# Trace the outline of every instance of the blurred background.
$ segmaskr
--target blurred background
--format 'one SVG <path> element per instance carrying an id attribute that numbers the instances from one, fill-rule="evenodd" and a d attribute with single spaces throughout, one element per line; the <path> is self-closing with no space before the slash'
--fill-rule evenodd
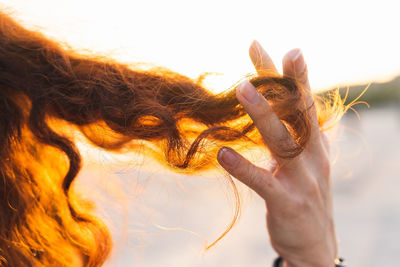
<path id="1" fill-rule="evenodd" d="M 343 95 L 349 88 L 349 101 L 356 98 L 366 87 L 371 86 L 361 98 L 371 106 L 359 105 L 347 113 L 336 128 L 331 132 L 335 213 L 340 253 L 350 266 L 397 266 L 400 261 L 400 180 L 400 52 L 400 16 L 397 1 L 380 0 L 348 1 L 266 1 L 210 1 L 163 1 L 19 0 L 0 0 L 0 7 L 29 28 L 37 30 L 84 53 L 101 54 L 126 62 L 146 62 L 160 65 L 194 78 L 205 72 L 214 72 L 206 81 L 211 90 L 219 92 L 227 89 L 245 75 L 254 71 L 248 56 L 248 47 L 253 39 L 257 39 L 271 56 L 280 70 L 282 56 L 293 47 L 301 47 L 308 63 L 311 86 L 317 91 L 340 88 Z M 265 224 L 265 207 L 259 197 L 239 184 L 239 188 L 243 200 L 241 217 L 229 234 L 208 251 L 204 248 L 225 230 L 233 215 L 234 201 L 231 188 L 222 170 L 191 176 L 179 175 L 163 169 L 149 159 L 139 156 L 129 159 L 110 154 L 82 145 L 82 153 L 86 154 L 84 167 L 76 184 L 97 202 L 99 214 L 108 224 L 113 234 L 115 247 L 108 266 L 270 266 L 276 255 L 269 244 Z"/>

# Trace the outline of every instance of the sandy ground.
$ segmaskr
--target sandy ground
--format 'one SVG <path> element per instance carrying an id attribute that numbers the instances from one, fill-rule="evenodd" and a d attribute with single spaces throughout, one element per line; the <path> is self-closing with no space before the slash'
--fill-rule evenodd
<path id="1" fill-rule="evenodd" d="M 141 168 L 147 163 L 143 161 L 123 170 L 113 171 L 120 179 L 103 180 L 102 184 L 108 193 L 119 195 L 118 199 L 103 199 L 101 206 L 104 211 L 103 216 L 110 226 L 115 242 L 115 248 L 107 266 L 225 266 L 240 267 L 244 266 L 261 267 L 270 266 L 276 254 L 270 246 L 265 226 L 265 210 L 263 200 L 243 187 L 240 188 L 243 199 L 243 211 L 240 219 L 229 234 L 210 250 L 204 251 L 205 246 L 214 240 L 224 231 L 232 216 L 234 203 L 228 185 L 221 174 L 217 177 L 190 177 L 166 173 L 154 164 L 151 174 Z M 400 262 L 400 194 L 400 118 L 400 109 L 393 107 L 377 109 L 360 112 L 361 120 L 351 113 L 343 119 L 332 149 L 335 214 L 339 242 L 340 254 L 347 259 L 348 266 L 397 266 Z M 102 170 L 96 174 L 92 170 L 83 172 L 97 177 L 104 176 L 107 171 Z"/>
<path id="2" fill-rule="evenodd" d="M 400 260 L 400 247 L 398 243 L 400 239 L 400 135 L 400 108 L 392 108 L 380 109 L 361 113 L 361 121 L 349 116 L 342 122 L 349 130 L 344 134 L 338 145 L 343 151 L 338 155 L 344 155 L 334 167 L 334 191 L 336 210 L 337 229 L 340 240 L 339 246 L 342 255 L 347 258 L 351 266 L 399 266 Z"/>

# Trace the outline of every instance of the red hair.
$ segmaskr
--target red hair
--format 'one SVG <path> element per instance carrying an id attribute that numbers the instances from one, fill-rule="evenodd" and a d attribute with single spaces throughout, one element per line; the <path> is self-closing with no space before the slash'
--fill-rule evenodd
<path id="1" fill-rule="evenodd" d="M 81 167 L 81 156 L 72 138 L 62 131 L 61 124 L 72 126 L 81 131 L 93 145 L 112 151 L 132 150 L 139 146 L 138 141 L 145 141 L 145 153 L 174 169 L 192 172 L 213 166 L 217 149 L 223 145 L 237 146 L 262 144 L 262 139 L 251 120 L 235 97 L 235 88 L 216 95 L 205 89 L 201 82 L 161 68 L 142 70 L 107 59 L 84 56 L 63 48 L 57 43 L 34 31 L 29 31 L 4 14 L 0 14 L 0 143 L 0 179 L 0 262 L 10 266 L 63 266 L 73 260 L 74 251 L 78 250 L 84 255 L 87 266 L 98 266 L 103 264 L 110 252 L 112 244 L 108 229 L 92 212 L 88 204 L 70 188 Z M 292 158 L 299 154 L 307 144 L 310 134 L 310 126 L 304 92 L 291 77 L 267 74 L 249 79 L 269 101 L 275 112 L 283 121 L 297 141 L 297 145 L 278 156 Z M 321 127 L 333 118 L 339 118 L 344 105 L 338 97 L 332 102 L 316 99 Z"/>

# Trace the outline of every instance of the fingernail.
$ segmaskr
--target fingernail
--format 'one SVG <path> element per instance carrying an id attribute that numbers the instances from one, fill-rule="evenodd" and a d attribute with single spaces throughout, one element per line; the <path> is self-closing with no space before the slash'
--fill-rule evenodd
<path id="1" fill-rule="evenodd" d="M 250 46 L 250 48 L 258 50 L 259 48 L 259 44 L 257 40 L 253 40 Z"/>
<path id="2" fill-rule="evenodd" d="M 253 40 L 250 46 L 250 51 L 256 56 L 260 55 L 260 54 L 262 50 L 261 46 L 257 40 Z"/>
<path id="3" fill-rule="evenodd" d="M 231 167 L 233 167 L 238 163 L 239 159 L 237 155 L 230 149 L 226 147 L 224 147 L 220 149 L 218 153 L 218 159 L 223 162 L 222 163 Z"/>
<path id="4" fill-rule="evenodd" d="M 258 102 L 259 98 L 259 94 L 255 87 L 247 80 L 245 80 L 238 86 L 238 90 L 241 95 L 250 103 L 252 104 L 256 104 Z"/>
<path id="5" fill-rule="evenodd" d="M 297 52 L 294 56 L 293 55 L 292 62 L 293 62 L 296 74 L 302 74 L 304 72 L 306 64 L 305 63 L 304 57 L 302 52 L 299 48 Z"/>

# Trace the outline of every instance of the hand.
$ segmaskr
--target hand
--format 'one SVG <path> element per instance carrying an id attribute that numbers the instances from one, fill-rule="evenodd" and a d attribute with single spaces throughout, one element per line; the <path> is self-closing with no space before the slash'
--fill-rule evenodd
<path id="1" fill-rule="evenodd" d="M 308 79 L 307 70 L 303 55 L 299 49 L 294 49 L 287 53 L 283 60 L 283 75 L 294 77 L 306 93 L 312 127 L 310 140 L 302 153 L 293 159 L 286 159 L 275 156 L 277 165 L 274 171 L 261 168 L 254 165 L 232 149 L 224 147 L 218 152 L 218 160 L 222 167 L 233 176 L 254 190 L 265 200 L 267 211 L 266 220 L 272 246 L 283 259 L 286 266 L 325 266 L 329 267 L 334 265 L 334 260 L 337 255 L 337 248 L 333 217 L 332 197 L 330 179 L 329 147 L 324 135 L 320 131 L 315 108 Z M 257 93 L 255 88 L 249 81 L 245 81 L 238 86 L 236 93 L 237 98 L 255 123 L 267 147 L 272 147 L 277 144 L 291 144 L 295 142 L 288 130 L 274 112 L 268 102 L 261 94 Z M 250 56 L 258 74 L 267 72 L 278 73 L 271 59 L 258 42 L 254 41 L 250 48 Z"/>

